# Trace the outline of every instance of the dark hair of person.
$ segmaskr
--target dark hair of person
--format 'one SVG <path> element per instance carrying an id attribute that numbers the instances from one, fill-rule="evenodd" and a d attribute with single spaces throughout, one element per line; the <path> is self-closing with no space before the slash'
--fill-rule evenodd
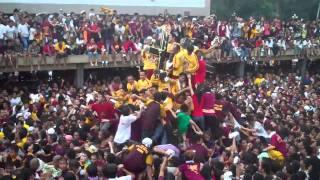
<path id="1" fill-rule="evenodd" d="M 88 166 L 86 170 L 88 174 L 89 177 L 94 177 L 98 176 L 98 172 L 97 167 L 93 164 L 92 164 Z"/>
<path id="2" fill-rule="evenodd" d="M 107 178 L 115 178 L 117 174 L 117 165 L 112 163 L 109 163 L 111 164 L 107 164 L 104 168 L 103 166 L 102 172 L 104 177 Z"/>
<path id="3" fill-rule="evenodd" d="M 252 180 L 264 180 L 264 176 L 263 175 L 259 173 L 255 173 L 252 177 Z"/>
<path id="4" fill-rule="evenodd" d="M 187 47 L 187 50 L 190 55 L 194 50 L 194 46 L 191 44 L 190 43 Z"/>
<path id="5" fill-rule="evenodd" d="M 270 159 L 264 158 L 261 163 L 262 168 L 267 175 L 271 174 L 272 170 L 272 160 Z"/>
<path id="6" fill-rule="evenodd" d="M 74 173 L 70 172 L 67 172 L 63 173 L 63 179 L 66 180 L 76 180 L 77 179 Z"/>
<path id="7" fill-rule="evenodd" d="M 187 113 L 189 110 L 189 109 L 188 105 L 184 104 L 182 104 L 180 108 L 181 112 Z"/>
<path id="8" fill-rule="evenodd" d="M 122 105 L 124 106 L 120 107 L 120 112 L 123 116 L 127 116 L 130 115 L 131 110 L 128 105 Z"/>
<path id="9" fill-rule="evenodd" d="M 160 92 L 156 92 L 153 96 L 155 101 L 160 102 L 162 99 L 162 94 Z"/>

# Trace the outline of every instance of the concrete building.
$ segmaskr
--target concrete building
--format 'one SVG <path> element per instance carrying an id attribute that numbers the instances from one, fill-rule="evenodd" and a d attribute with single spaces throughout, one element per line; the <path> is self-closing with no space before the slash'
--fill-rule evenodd
<path id="1" fill-rule="evenodd" d="M 78 13 L 83 10 L 89 11 L 92 8 L 97 11 L 102 6 L 106 6 L 113 9 L 117 10 L 121 14 L 132 14 L 136 13 L 150 15 L 157 15 L 166 11 L 170 14 L 179 14 L 189 16 L 205 16 L 210 14 L 210 0 L 77 0 L 12 0 L 0 0 L 0 10 L 6 13 L 10 13 L 16 8 L 30 12 L 36 13 L 45 12 L 49 13 L 58 12 L 62 8 L 64 12 L 74 12 Z"/>

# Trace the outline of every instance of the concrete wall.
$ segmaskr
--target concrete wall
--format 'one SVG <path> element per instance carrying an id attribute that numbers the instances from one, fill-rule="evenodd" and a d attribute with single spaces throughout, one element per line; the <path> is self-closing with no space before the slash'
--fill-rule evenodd
<path id="1" fill-rule="evenodd" d="M 101 5 L 73 4 L 60 4 L 28 3 L 7 3 L 2 0 L 0 0 L 0 11 L 7 13 L 12 13 L 13 9 L 18 8 L 25 11 L 34 13 L 45 12 L 50 13 L 54 12 L 58 12 L 61 7 L 65 12 L 74 12 L 78 13 L 82 10 L 90 11 L 88 9 L 94 8 L 97 12 L 99 8 L 100 10 Z M 168 14 L 176 14 L 196 16 L 205 16 L 210 14 L 210 0 L 205 0 L 205 7 L 198 8 L 178 7 L 162 7 L 158 6 L 156 7 L 144 6 L 138 5 L 140 6 L 111 6 L 105 5 L 118 11 L 118 13 L 123 14 L 132 14 L 136 13 L 150 15 L 157 15 L 164 12 L 167 8 Z M 127 0 L 130 1 L 132 0 Z"/>

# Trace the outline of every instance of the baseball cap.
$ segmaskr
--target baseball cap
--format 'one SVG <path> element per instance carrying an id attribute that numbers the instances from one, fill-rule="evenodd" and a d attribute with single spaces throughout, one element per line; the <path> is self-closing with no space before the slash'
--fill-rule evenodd
<path id="1" fill-rule="evenodd" d="M 152 143 L 153 143 L 152 139 L 148 138 L 144 138 L 142 141 L 142 144 L 146 146 L 147 147 L 151 147 Z"/>

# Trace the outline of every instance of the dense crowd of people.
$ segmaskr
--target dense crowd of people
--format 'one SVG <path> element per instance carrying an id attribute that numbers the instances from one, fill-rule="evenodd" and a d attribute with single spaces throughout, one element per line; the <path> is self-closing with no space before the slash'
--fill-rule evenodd
<path id="1" fill-rule="evenodd" d="M 1 106 L 0 157 L 1 179 L 156 179 L 173 179 L 178 176 L 188 180 L 197 179 L 310 179 L 315 180 L 319 179 L 320 156 L 319 131 L 320 79 L 319 74 L 307 74 L 303 77 L 293 73 L 285 73 L 249 75 L 241 79 L 231 75 L 217 75 L 203 83 L 192 83 L 197 78 L 182 73 L 177 80 L 167 77 L 164 72 L 157 72 L 148 80 L 145 71 L 141 71 L 138 81 L 131 75 L 125 81 L 115 77 L 111 82 L 96 80 L 86 82 L 84 88 L 76 88 L 63 80 L 56 82 L 43 82 L 35 91 L 25 88 L 2 89 L 0 98 Z"/>
<path id="2" fill-rule="evenodd" d="M 173 43 L 178 42 L 184 37 L 192 38 L 198 47 L 204 49 L 212 49 L 208 56 L 219 61 L 237 58 L 244 60 L 254 60 L 263 57 L 272 57 L 286 54 L 289 50 L 293 50 L 296 58 L 303 56 L 313 56 L 319 54 L 319 22 L 300 19 L 295 14 L 290 21 L 283 21 L 278 18 L 268 20 L 263 17 L 244 19 L 235 15 L 228 20 L 218 20 L 215 16 L 203 17 L 186 17 L 171 15 L 148 16 L 140 15 L 118 15 L 116 11 L 109 10 L 106 14 L 106 8 L 101 8 L 104 13 L 93 10 L 89 12 L 82 11 L 79 15 L 73 12 L 65 13 L 62 9 L 57 13 L 49 14 L 45 13 L 31 14 L 16 8 L 11 16 L 0 12 L 0 44 L 1 64 L 17 69 L 17 59 L 23 59 L 24 65 L 30 65 L 31 71 L 39 69 L 41 64 L 46 64 L 47 56 L 55 56 L 55 65 L 66 63 L 68 55 L 88 54 L 89 63 L 93 66 L 97 66 L 99 61 L 103 67 L 110 62 L 114 63 L 127 61 L 133 64 L 138 64 L 140 52 L 148 45 L 159 46 L 163 39 L 163 34 L 170 35 L 167 51 L 171 53 Z"/>
<path id="3" fill-rule="evenodd" d="M 52 79 L 40 83 L 36 90 L 25 87 L 1 87 L 0 100 L 0 179 L 60 179 L 71 180 L 88 179 L 92 180 L 105 179 L 111 180 L 150 179 L 173 179 L 177 178 L 189 180 L 235 179 L 256 180 L 287 179 L 296 180 L 305 179 L 316 180 L 320 179 L 320 135 L 319 131 L 320 79 L 319 74 L 306 73 L 302 74 L 277 72 L 254 75 L 250 74 L 241 78 L 226 74 L 222 75 L 216 74 L 210 78 L 206 77 L 206 64 L 205 55 L 218 53 L 221 58 L 228 52 L 244 59 L 260 56 L 251 56 L 251 51 L 261 54 L 265 49 L 266 55 L 276 56 L 281 49 L 288 49 L 293 41 L 295 46 L 300 42 L 297 56 L 308 46 L 303 43 L 313 41 L 305 55 L 317 53 L 318 30 L 318 22 L 306 22 L 295 17 L 289 22 L 283 23 L 278 19 L 271 21 L 251 18 L 247 21 L 235 16 L 229 21 L 220 22 L 211 16 L 204 19 L 191 19 L 171 16 L 167 17 L 126 16 L 110 15 L 98 15 L 93 11 L 78 15 L 74 13 L 66 14 L 62 12 L 51 15 L 43 14 L 34 15 L 16 10 L 12 16 L 0 15 L 0 43 L 3 54 L 2 58 L 9 58 L 10 62 L 19 55 L 27 53 L 26 59 L 30 61 L 33 56 L 56 56 L 59 63 L 70 54 L 88 53 L 91 65 L 96 64 L 102 53 L 118 55 L 125 61 L 132 61 L 129 57 L 121 54 L 129 52 L 134 56 L 141 53 L 137 59 L 143 63 L 143 68 L 139 72 L 139 78 L 129 75 L 125 80 L 115 76 L 111 81 L 90 79 L 82 87 L 78 88 L 63 80 L 56 81 Z M 170 34 L 166 58 L 162 65 L 150 46 L 161 46 L 161 33 Z M 107 64 L 110 59 L 104 59 L 102 64 Z M 228 51 L 228 43 L 232 43 Z M 144 48 L 142 44 L 150 45 Z"/>

